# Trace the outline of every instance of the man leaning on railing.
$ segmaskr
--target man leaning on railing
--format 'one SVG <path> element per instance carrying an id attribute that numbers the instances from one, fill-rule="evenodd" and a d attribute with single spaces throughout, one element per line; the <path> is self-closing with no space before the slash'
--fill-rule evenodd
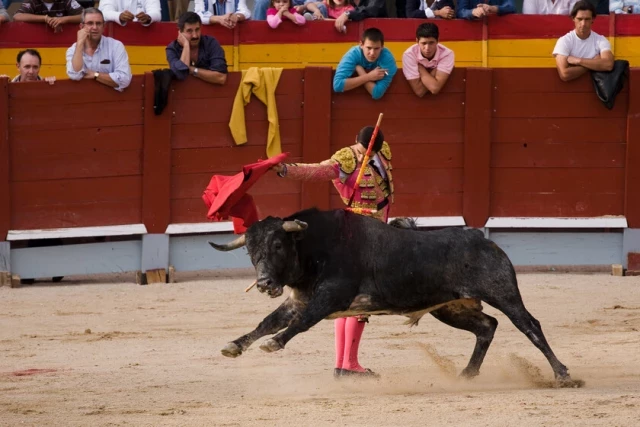
<path id="1" fill-rule="evenodd" d="M 81 27 L 77 34 L 77 41 L 66 52 L 66 67 L 68 77 L 73 80 L 91 79 L 122 92 L 131 83 L 132 75 L 127 53 L 123 44 L 119 41 L 103 35 L 105 23 L 102 12 L 96 8 L 88 8 L 83 11 Z"/>
<path id="2" fill-rule="evenodd" d="M 178 34 L 177 39 L 171 42 L 165 49 L 168 64 L 175 77 L 179 80 L 184 80 L 190 75 L 208 83 L 222 85 L 226 83 L 228 70 L 224 51 L 217 40 L 211 36 L 201 34 L 202 21 L 199 15 L 194 12 L 186 12 L 178 19 Z"/>
<path id="3" fill-rule="evenodd" d="M 123 27 L 130 22 L 138 22 L 143 26 L 148 26 L 152 23 L 161 21 L 161 11 L 160 0 L 100 0 L 99 8 L 103 13 L 106 22 L 115 22 Z"/>
<path id="4" fill-rule="evenodd" d="M 44 23 L 56 32 L 62 31 L 62 24 L 66 24 L 81 23 L 81 18 L 82 8 L 76 0 L 52 0 L 48 1 L 40 0 L 29 0 L 22 3 L 22 4 L 13 17 L 14 21 L 19 22 Z"/>
<path id="5" fill-rule="evenodd" d="M 26 49 L 19 52 L 16 59 L 17 63 L 16 64 L 19 74 L 10 81 L 13 83 L 19 83 L 41 81 L 43 80 L 47 82 L 52 86 L 56 80 L 55 76 L 49 77 L 41 78 L 39 74 L 42 60 L 39 52 L 34 49 Z M 9 77 L 5 75 L 0 75 L 0 77 Z"/>

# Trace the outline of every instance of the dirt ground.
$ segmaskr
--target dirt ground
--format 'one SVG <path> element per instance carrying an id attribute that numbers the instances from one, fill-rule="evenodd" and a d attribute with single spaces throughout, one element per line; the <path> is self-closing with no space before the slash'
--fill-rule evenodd
<path id="1" fill-rule="evenodd" d="M 484 310 L 501 322 L 479 377 L 469 382 L 456 376 L 465 367 L 475 343 L 471 333 L 452 329 L 427 315 L 414 329 L 403 325 L 404 317 L 374 316 L 366 327 L 361 350 L 361 363 L 382 374 L 381 380 L 339 381 L 333 380 L 333 321 L 325 321 L 291 341 L 285 350 L 267 355 L 258 348 L 263 338 L 237 360 L 223 357 L 219 350 L 228 342 L 251 330 L 285 298 L 271 299 L 257 291 L 243 292 L 252 277 L 217 277 L 212 273 L 200 273 L 171 284 L 137 286 L 129 275 L 68 279 L 59 284 L 41 283 L 16 289 L 0 288 L 0 425 L 145 425 L 218 426 L 289 425 L 301 426 L 342 425 L 393 426 L 433 425 L 516 426 L 634 426 L 640 418 L 640 277 L 613 277 L 603 274 L 518 274 L 525 305 L 539 321 L 556 355 L 585 386 L 579 389 L 552 389 L 552 370 L 542 355 L 503 315 L 487 305 Z"/>

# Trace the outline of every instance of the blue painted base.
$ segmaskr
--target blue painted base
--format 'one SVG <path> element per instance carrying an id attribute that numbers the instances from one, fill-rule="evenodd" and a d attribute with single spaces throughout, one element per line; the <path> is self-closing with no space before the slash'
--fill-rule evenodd
<path id="1" fill-rule="evenodd" d="M 212 248 L 207 242 L 225 243 L 235 239 L 235 234 L 212 234 L 170 235 L 159 234 L 145 235 L 122 241 L 81 244 L 66 243 L 61 246 L 11 248 L 12 242 L 0 242 L 0 271 L 8 271 L 23 278 L 45 278 L 63 276 L 143 271 L 173 267 L 176 272 L 184 272 L 208 270 L 251 269 L 252 265 L 245 248 L 227 252 L 219 252 Z M 485 235 L 497 243 L 508 255 L 516 267 L 555 266 L 609 266 L 613 264 L 626 264 L 626 254 L 630 251 L 640 251 L 640 229 L 623 229 L 611 231 L 599 230 L 556 230 L 488 229 L 484 228 Z"/>

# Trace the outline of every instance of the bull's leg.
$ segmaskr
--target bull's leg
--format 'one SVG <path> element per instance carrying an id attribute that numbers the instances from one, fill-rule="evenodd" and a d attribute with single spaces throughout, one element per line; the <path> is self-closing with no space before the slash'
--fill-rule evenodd
<path id="1" fill-rule="evenodd" d="M 266 340 L 260 347 L 260 349 L 267 352 L 271 352 L 283 349 L 288 341 L 298 334 L 306 331 L 333 313 L 348 309 L 348 304 L 341 304 L 336 302 L 336 299 L 330 296 L 330 291 L 323 294 L 317 294 L 309 302 L 306 308 L 300 315 L 293 319 L 287 328 L 270 339 Z"/>
<path id="2" fill-rule="evenodd" d="M 227 344 L 221 351 L 224 356 L 231 357 L 235 357 L 239 356 L 247 349 L 258 339 L 264 336 L 276 333 L 287 326 L 298 314 L 298 303 L 288 297 L 277 309 L 270 314 L 251 332 Z"/>
<path id="3" fill-rule="evenodd" d="M 461 376 L 469 378 L 477 376 L 487 351 L 492 341 L 498 322 L 496 319 L 482 312 L 482 307 L 479 301 L 469 301 L 469 303 L 459 303 L 455 302 L 432 312 L 431 313 L 435 318 L 450 326 L 471 332 L 476 335 L 476 344 L 470 360 L 466 368 L 462 371 Z"/>
<path id="4" fill-rule="evenodd" d="M 488 303 L 503 312 L 521 332 L 523 332 L 529 339 L 545 356 L 553 369 L 556 380 L 563 384 L 574 386 L 579 384 L 572 381 L 568 373 L 567 367 L 559 361 L 550 347 L 544 335 L 539 321 L 532 316 L 526 309 L 519 293 L 508 296 L 503 294 L 498 297 L 483 299 Z"/>

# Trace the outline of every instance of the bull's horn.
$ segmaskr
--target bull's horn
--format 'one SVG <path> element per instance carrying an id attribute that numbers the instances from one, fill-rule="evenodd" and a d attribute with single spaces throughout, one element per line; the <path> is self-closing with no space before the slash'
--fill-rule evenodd
<path id="1" fill-rule="evenodd" d="M 302 231 L 308 228 L 308 224 L 302 221 L 295 219 L 297 220 L 291 221 L 285 221 L 283 224 L 283 229 L 287 232 L 293 232 Z"/>
<path id="2" fill-rule="evenodd" d="M 220 251 L 228 251 L 236 249 L 241 247 L 245 245 L 246 244 L 245 240 L 246 238 L 244 234 L 242 235 L 236 239 L 228 243 L 224 244 L 217 244 L 210 241 L 209 242 L 210 245 L 214 248 Z"/>

